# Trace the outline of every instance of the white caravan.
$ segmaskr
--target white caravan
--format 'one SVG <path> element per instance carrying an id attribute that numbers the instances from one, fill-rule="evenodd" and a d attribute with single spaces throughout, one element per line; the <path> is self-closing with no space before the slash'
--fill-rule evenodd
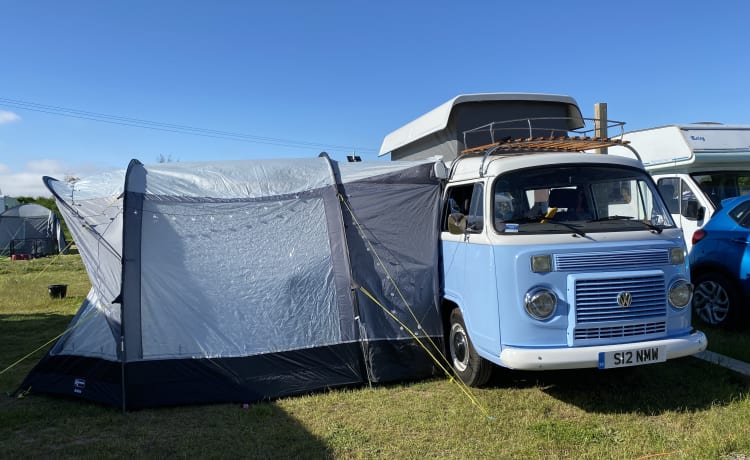
<path id="1" fill-rule="evenodd" d="M 625 133 L 621 138 L 640 154 L 643 164 L 655 180 L 675 222 L 682 230 L 689 250 L 692 246 L 692 236 L 695 230 L 703 226 L 718 208 L 723 199 L 750 193 L 750 125 L 725 125 L 714 123 L 695 123 L 697 124 L 674 125 L 652 128 Z M 609 148 L 609 153 L 633 157 L 632 151 L 621 147 Z"/>

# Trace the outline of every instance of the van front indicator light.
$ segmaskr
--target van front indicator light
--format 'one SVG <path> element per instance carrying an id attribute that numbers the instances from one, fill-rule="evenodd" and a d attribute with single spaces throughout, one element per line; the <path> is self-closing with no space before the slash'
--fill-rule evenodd
<path id="1" fill-rule="evenodd" d="M 535 255 L 531 257 L 531 268 L 532 272 L 537 273 L 546 273 L 552 271 L 552 259 L 551 255 Z"/>
<path id="2" fill-rule="evenodd" d="M 685 261 L 685 253 L 682 247 L 675 247 L 670 249 L 670 263 L 676 265 L 682 265 Z"/>

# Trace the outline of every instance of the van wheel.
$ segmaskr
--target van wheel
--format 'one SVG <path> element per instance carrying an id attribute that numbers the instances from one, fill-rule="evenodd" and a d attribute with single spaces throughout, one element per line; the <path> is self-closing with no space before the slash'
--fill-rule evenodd
<path id="1" fill-rule="evenodd" d="M 489 379 L 492 370 L 491 363 L 480 357 L 475 350 L 468 336 L 461 312 L 457 307 L 451 312 L 450 319 L 450 327 L 448 340 L 451 364 L 455 372 L 464 383 L 470 386 L 480 386 L 486 383 Z"/>
<path id="2" fill-rule="evenodd" d="M 732 282 L 720 274 L 711 272 L 707 272 L 696 276 L 693 281 L 695 285 L 692 306 L 694 311 L 700 320 L 710 325 L 726 328 L 738 327 L 739 314 L 738 310 L 740 307 L 736 290 Z"/>

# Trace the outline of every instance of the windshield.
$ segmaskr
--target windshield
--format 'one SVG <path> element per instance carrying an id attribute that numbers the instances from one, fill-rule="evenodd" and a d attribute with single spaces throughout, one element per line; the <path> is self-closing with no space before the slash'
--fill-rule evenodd
<path id="1" fill-rule="evenodd" d="M 750 194 L 750 171 L 718 171 L 707 173 L 693 173 L 691 175 L 703 192 L 712 202 L 717 209 L 723 199 Z"/>
<path id="2" fill-rule="evenodd" d="M 493 208 L 494 228 L 502 234 L 531 233 L 576 233 L 626 231 L 642 230 L 646 229 L 661 232 L 662 228 L 674 226 L 672 219 L 649 177 L 640 170 L 616 166 L 570 165 L 536 168 L 510 172 L 497 178 L 493 188 Z"/>

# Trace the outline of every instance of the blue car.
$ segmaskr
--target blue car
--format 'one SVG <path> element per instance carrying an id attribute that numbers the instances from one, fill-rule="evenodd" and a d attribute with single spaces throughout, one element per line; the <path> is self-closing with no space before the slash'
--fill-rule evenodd
<path id="1" fill-rule="evenodd" d="M 691 276 L 695 289 L 692 303 L 695 314 L 703 321 L 708 324 L 726 328 L 741 328 L 747 326 L 748 314 L 747 299 L 750 298 L 750 195 L 724 199 L 720 208 L 703 228 L 696 230 L 692 238 L 693 246 L 690 253 Z"/>

